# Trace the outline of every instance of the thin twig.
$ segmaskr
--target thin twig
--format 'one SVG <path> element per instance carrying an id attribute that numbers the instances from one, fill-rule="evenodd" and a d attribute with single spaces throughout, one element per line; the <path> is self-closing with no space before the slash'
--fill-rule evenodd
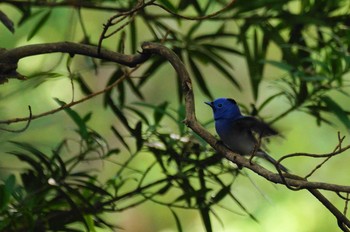
<path id="1" fill-rule="evenodd" d="M 29 129 L 29 126 L 33 118 L 31 107 L 32 106 L 28 105 L 29 115 L 27 118 L 26 122 L 27 120 L 27 122 L 24 128 L 17 130 L 8 129 L 4 128 L 0 128 L 0 130 L 6 131 L 9 132 L 19 133 L 24 132 L 28 127 Z"/>
<path id="2" fill-rule="evenodd" d="M 231 0 L 228 4 L 221 9 L 217 11 L 207 15 L 201 16 L 197 16 L 190 17 L 192 16 L 186 16 L 175 13 L 168 9 L 164 6 L 157 3 L 153 3 L 150 5 L 156 6 L 162 9 L 168 13 L 169 13 L 174 16 L 178 18 L 189 20 L 201 20 L 213 18 L 218 15 L 227 10 L 235 3 L 235 0 Z"/>
<path id="3" fill-rule="evenodd" d="M 298 189 L 306 189 L 318 199 L 337 219 L 339 227 L 344 231 L 348 231 L 350 227 L 350 222 L 343 213 L 338 210 L 330 201 L 317 190 L 322 189 L 337 192 L 345 192 L 350 193 L 350 186 L 343 186 L 325 183 L 308 181 L 301 177 L 287 173 L 287 174 L 282 175 L 281 171 L 277 174 L 271 172 L 257 164 L 251 164 L 246 158 L 235 153 L 219 143 L 214 136 L 213 136 L 202 127 L 196 120 L 195 111 L 193 91 L 190 77 L 184 65 L 174 52 L 162 45 L 153 43 L 145 43 L 142 45 L 144 52 L 147 52 L 157 54 L 168 60 L 172 65 L 180 78 L 182 83 L 183 93 L 185 97 L 186 118 L 183 122 L 206 141 L 215 149 L 229 160 L 242 166 L 250 169 L 270 181 L 273 182 L 295 187 Z M 327 157 L 342 153 L 343 152 L 350 148 L 348 145 L 347 147 L 341 148 L 330 154 L 323 155 L 305 154 L 301 154 L 302 155 L 313 157 Z M 296 156 L 300 156 L 300 154 L 292 154 L 289 156 L 285 156 L 285 158 Z M 282 161 L 283 159 L 278 160 Z"/>
<path id="4" fill-rule="evenodd" d="M 310 173 L 305 176 L 305 180 L 306 179 L 313 175 L 316 171 L 316 170 L 320 169 L 323 165 L 324 164 L 331 158 L 335 155 L 329 155 L 326 159 L 316 166 Z M 338 132 L 338 143 L 334 150 L 333 151 L 334 154 L 337 150 L 341 151 L 342 149 L 341 150 L 341 145 L 345 138 L 345 136 L 341 137 L 340 136 L 340 132 Z"/>
<path id="5" fill-rule="evenodd" d="M 109 18 L 105 24 L 102 32 L 99 39 L 98 46 L 98 52 L 99 54 L 102 47 L 102 44 L 103 40 L 115 34 L 121 30 L 126 26 L 131 23 L 134 19 L 135 15 L 136 12 L 153 3 L 156 0 L 152 0 L 146 3 L 145 4 L 143 0 L 139 0 L 134 8 L 125 12 L 121 12 Z M 123 24 L 118 28 L 114 31 L 108 35 L 107 36 L 107 32 L 111 26 L 115 25 L 127 18 L 127 17 L 131 16 L 132 18 L 127 22 Z M 117 19 L 120 18 L 121 16 L 121 19 Z"/>
<path id="6" fill-rule="evenodd" d="M 0 121 L 0 124 L 8 124 L 20 122 L 24 121 L 28 121 L 29 122 L 35 119 L 36 119 L 49 115 L 54 114 L 62 110 L 73 107 L 73 106 L 84 102 L 92 98 L 109 91 L 112 89 L 127 78 L 130 74 L 131 73 L 135 71 L 139 66 L 128 72 L 130 73 L 125 74 L 120 78 L 114 82 L 110 85 L 103 89 L 94 93 L 90 94 L 83 98 L 79 100 L 70 102 L 70 103 L 61 106 L 55 109 L 35 115 L 32 115 L 30 110 L 30 115 L 29 117 L 17 118 L 5 120 Z M 27 125 L 29 125 L 28 122 Z"/>
<path id="7" fill-rule="evenodd" d="M 349 199 L 349 193 L 347 193 L 347 197 L 346 197 L 344 209 L 343 214 L 346 215 L 347 214 Z"/>

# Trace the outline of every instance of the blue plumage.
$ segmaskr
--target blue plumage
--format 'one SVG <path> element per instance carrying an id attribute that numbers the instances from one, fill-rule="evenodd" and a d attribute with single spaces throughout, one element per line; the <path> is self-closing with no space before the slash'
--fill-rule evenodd
<path id="1" fill-rule="evenodd" d="M 260 138 L 279 134 L 268 125 L 261 121 L 253 117 L 242 115 L 237 104 L 233 99 L 225 98 L 219 98 L 211 102 L 204 102 L 212 108 L 214 115 L 216 131 L 224 144 L 233 151 L 241 155 L 251 155 L 256 150 L 256 155 L 262 157 L 275 165 L 277 161 L 274 159 L 258 147 L 258 141 L 254 135 L 255 132 Z M 287 173 L 287 168 L 280 164 L 279 168 Z"/>

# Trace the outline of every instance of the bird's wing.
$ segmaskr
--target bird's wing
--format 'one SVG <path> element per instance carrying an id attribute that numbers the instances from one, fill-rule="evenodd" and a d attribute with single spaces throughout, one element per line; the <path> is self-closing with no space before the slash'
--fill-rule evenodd
<path id="1" fill-rule="evenodd" d="M 248 129 L 258 134 L 259 136 L 264 137 L 275 135 L 279 134 L 278 133 L 275 129 L 272 128 L 267 124 L 253 117 L 245 116 L 241 118 L 235 120 L 235 124 L 239 130 L 240 127 L 242 129 L 240 130 Z"/>

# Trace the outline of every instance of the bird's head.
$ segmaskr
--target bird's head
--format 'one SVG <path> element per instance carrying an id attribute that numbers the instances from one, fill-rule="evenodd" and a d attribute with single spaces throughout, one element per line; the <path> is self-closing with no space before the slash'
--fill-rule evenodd
<path id="1" fill-rule="evenodd" d="M 214 114 L 214 118 L 215 120 L 224 119 L 234 119 L 238 118 L 242 116 L 238 106 L 235 100 L 228 98 L 219 98 L 211 102 L 204 102 L 212 108 Z"/>

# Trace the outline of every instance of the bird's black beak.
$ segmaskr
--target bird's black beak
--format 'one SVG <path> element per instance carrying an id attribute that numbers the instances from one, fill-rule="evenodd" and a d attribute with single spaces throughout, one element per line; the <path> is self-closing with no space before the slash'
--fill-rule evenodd
<path id="1" fill-rule="evenodd" d="M 213 108 L 213 102 L 203 102 L 208 105 L 212 108 Z"/>

